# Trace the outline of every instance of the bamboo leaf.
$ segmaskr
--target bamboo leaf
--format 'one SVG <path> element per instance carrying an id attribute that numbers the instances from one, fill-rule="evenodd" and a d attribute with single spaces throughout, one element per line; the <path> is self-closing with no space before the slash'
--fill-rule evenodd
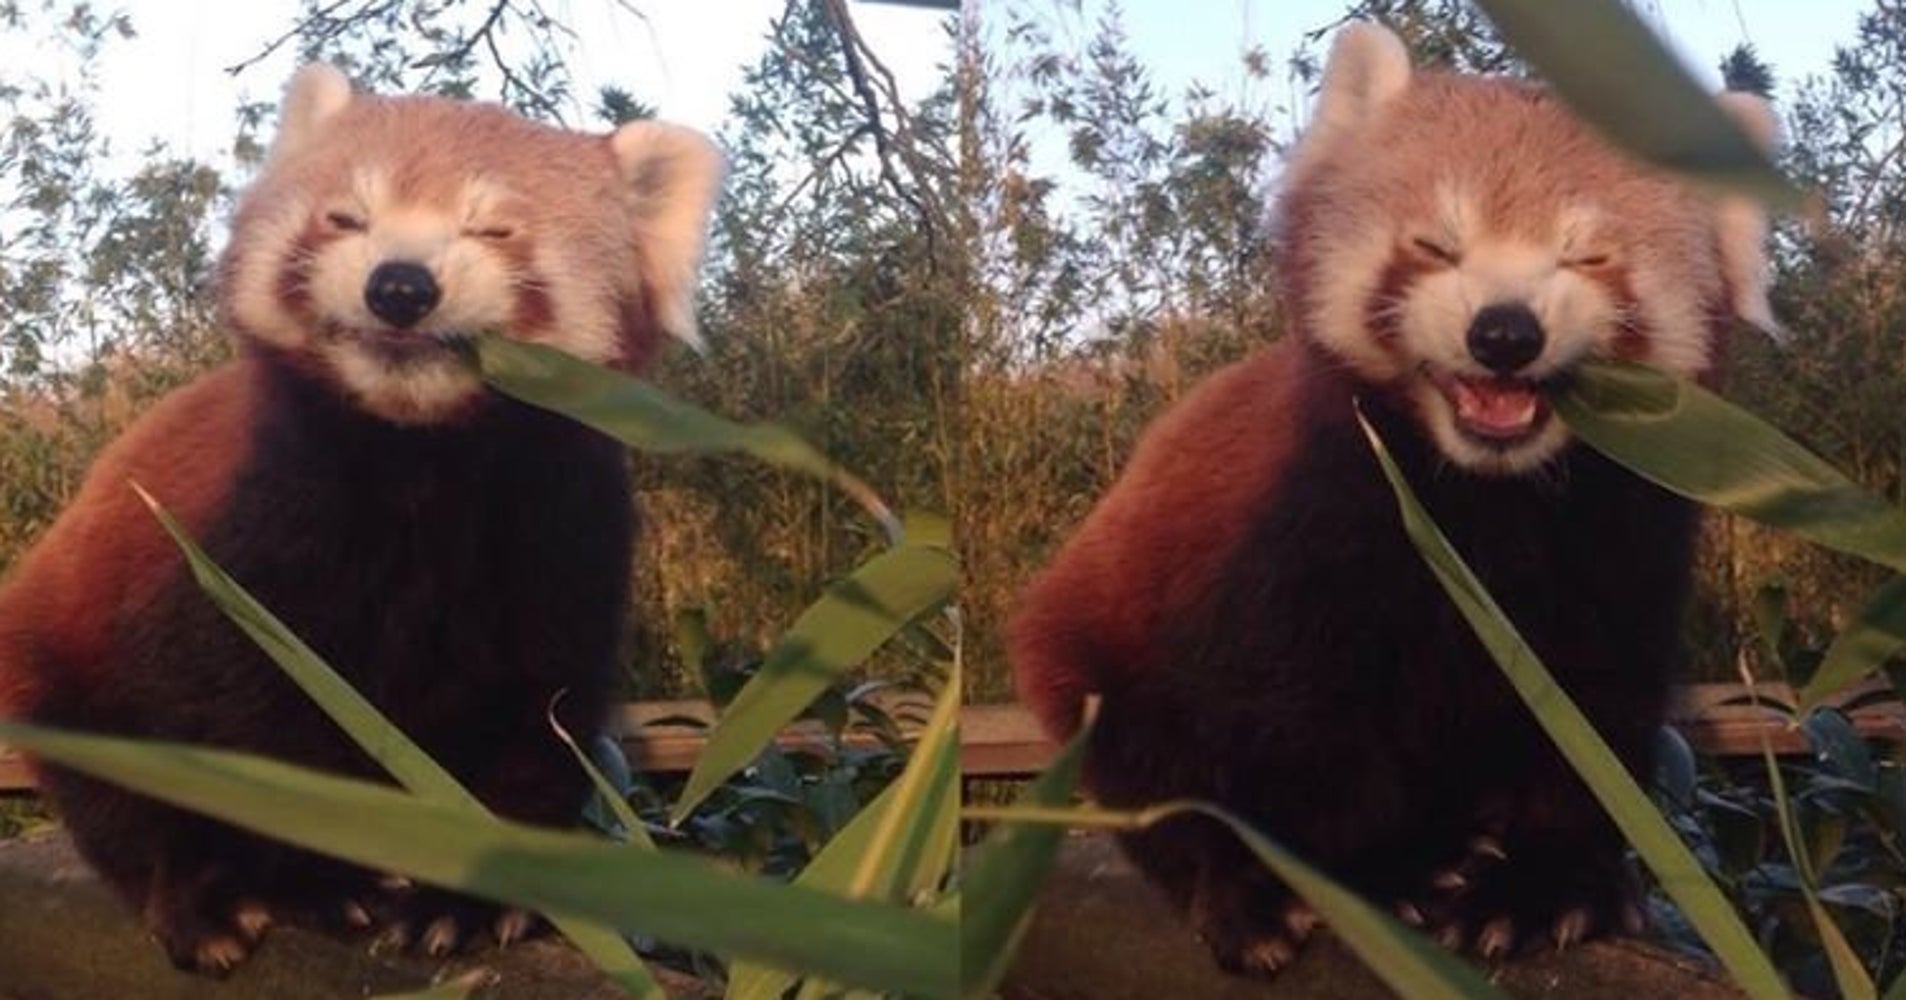
<path id="1" fill-rule="evenodd" d="M 418 798 L 453 808 L 484 821 L 495 821 L 485 806 L 346 681 L 199 548 L 175 519 L 136 483 L 132 486 L 177 544 L 202 591 L 284 671 L 360 748 Z M 665 1000 L 663 991 L 628 942 L 612 930 L 551 914 L 550 919 L 567 938 L 617 984 L 644 1000 Z M 647 836 L 638 826 L 632 836 Z"/>
<path id="2" fill-rule="evenodd" d="M 69 767 L 292 844 L 492 899 L 652 935 L 675 944 L 814 973 L 851 986 L 941 997 L 953 995 L 958 981 L 955 925 L 909 908 L 848 900 L 800 886 L 787 886 L 722 871 L 709 861 L 671 851 L 632 851 L 623 845 L 501 821 L 473 823 L 468 810 L 429 802 L 377 783 L 336 777 L 258 757 L 190 746 L 78 734 L 0 722 L 0 738 Z"/>
<path id="3" fill-rule="evenodd" d="M 480 801 L 382 714 L 265 607 L 212 561 L 171 515 L 137 483 L 131 485 L 177 545 L 202 591 L 286 673 L 359 747 L 407 789 L 425 799 L 486 813 Z"/>
<path id="4" fill-rule="evenodd" d="M 1788 996 L 1779 975 L 1731 906 L 1592 726 L 1555 680 L 1421 506 L 1373 427 L 1363 420 L 1363 429 L 1396 495 L 1404 528 L 1435 576 L 1542 727 L 1706 943 L 1750 996 L 1772 1000 Z"/>
<path id="5" fill-rule="evenodd" d="M 1641 476 L 1680 495 L 1906 573 L 1906 511 L 1867 492 L 1775 428 L 1695 384 L 1645 366 L 1617 361 L 1584 364 L 1572 385 L 1552 399 L 1557 412 L 1584 442 Z M 1906 582 L 1897 579 L 1883 586 L 1829 650 L 1828 656 L 1801 691 L 1801 708 L 1810 707 L 1882 663 L 1906 642 Z"/>
<path id="6" fill-rule="evenodd" d="M 1862 490 L 1838 471 L 1771 426 L 1695 384 L 1640 364 L 1602 361 L 1583 365 L 1571 385 L 1552 400 L 1557 412 L 1583 441 L 1641 476 L 1683 496 L 1798 535 L 1815 543 L 1906 572 L 1906 512 Z"/>
<path id="7" fill-rule="evenodd" d="M 570 751 L 578 766 L 589 776 L 599 800 L 626 832 L 632 845 L 652 851 L 656 846 L 646 826 L 622 794 L 557 719 L 554 703 L 551 708 L 546 714 L 546 720 L 552 731 Z"/>
<path id="8" fill-rule="evenodd" d="M 738 424 L 670 396 L 651 384 L 571 356 L 553 347 L 485 334 L 475 339 L 476 358 L 485 382 L 498 390 L 521 401 L 565 415 L 640 450 L 655 453 L 744 453 L 768 463 L 833 483 L 869 512 L 897 545 L 901 532 L 898 521 L 873 491 L 790 431 L 773 424 Z"/>
<path id="9" fill-rule="evenodd" d="M 957 719 L 961 688 L 957 668 L 936 702 L 935 713 L 902 774 L 834 836 L 793 882 L 797 884 L 846 896 L 905 903 L 915 892 L 937 884 L 945 877 L 957 833 L 959 793 Z M 740 962 L 730 969 L 727 1000 L 777 1000 L 800 978 L 796 974 Z"/>
<path id="10" fill-rule="evenodd" d="M 1477 0 L 1506 40 L 1547 80 L 1580 117 L 1639 158 L 1787 209 L 1800 207 L 1802 196 L 1690 75 L 1647 26 L 1620 0 Z"/>
<path id="11" fill-rule="evenodd" d="M 1269 869 L 1314 907 L 1335 935 L 1361 958 L 1367 967 L 1405 1000 L 1507 1000 L 1507 996 L 1464 960 L 1371 905 L 1297 857 L 1234 814 L 1212 803 L 1178 800 L 1134 811 L 1041 808 L 969 809 L 968 817 L 1008 822 L 1135 829 L 1147 827 L 1176 816 L 1201 815 L 1222 822 Z"/>
<path id="12" fill-rule="evenodd" d="M 673 810 L 673 821 L 680 822 L 720 783 L 747 765 L 772 738 L 846 670 L 858 665 L 907 624 L 948 600 L 958 582 L 954 557 L 944 548 L 907 544 L 874 557 L 805 610 L 767 656 L 761 668 L 723 712 Z"/>
<path id="13" fill-rule="evenodd" d="M 1012 956 L 1030 921 L 1039 890 L 1056 859 L 1064 828 L 1015 820 L 999 823 L 972 852 L 962 872 L 959 908 L 960 998 L 975 1000 L 989 997 L 1010 967 Z M 1042 774 L 1017 799 L 1021 806 L 1056 811 L 1071 800 L 1078 783 L 1096 709 L 1096 701 L 1087 705 L 1085 723 Z M 982 818 L 967 810 L 968 817 Z"/>
<path id="14" fill-rule="evenodd" d="M 1813 706 L 1875 670 L 1906 648 L 1906 575 L 1900 575 L 1882 585 L 1833 640 L 1816 672 L 1799 694 L 1802 706 Z"/>

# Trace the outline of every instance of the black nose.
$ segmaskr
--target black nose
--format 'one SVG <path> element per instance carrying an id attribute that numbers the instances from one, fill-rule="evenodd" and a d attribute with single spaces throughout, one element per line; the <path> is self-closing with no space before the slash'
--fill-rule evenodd
<path id="1" fill-rule="evenodd" d="M 1467 332 L 1466 339 L 1468 351 L 1475 360 L 1495 373 L 1507 375 L 1534 361 L 1542 352 L 1546 336 L 1539 320 L 1527 306 L 1519 303 L 1500 303 L 1485 307 L 1476 314 Z"/>
<path id="2" fill-rule="evenodd" d="M 430 313 L 441 299 L 440 290 L 430 271 L 420 264 L 406 261 L 390 261 L 378 265 L 370 274 L 364 290 L 364 300 L 370 311 L 381 319 L 398 328 L 409 328 Z"/>

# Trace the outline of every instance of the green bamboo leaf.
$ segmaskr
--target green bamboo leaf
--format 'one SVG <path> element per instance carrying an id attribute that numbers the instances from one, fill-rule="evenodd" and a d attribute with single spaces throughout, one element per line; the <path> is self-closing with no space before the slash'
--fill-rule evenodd
<path id="1" fill-rule="evenodd" d="M 962 687 L 956 668 L 936 703 L 935 713 L 902 774 L 834 836 L 793 882 L 797 884 L 845 896 L 905 903 L 918 891 L 936 885 L 945 877 L 957 833 L 959 795 L 957 717 Z M 778 1000 L 799 977 L 794 973 L 739 962 L 730 969 L 726 1000 Z"/>
<path id="2" fill-rule="evenodd" d="M 813 973 L 855 987 L 939 997 L 953 996 L 957 985 L 956 926 L 927 913 L 891 905 L 863 902 L 723 871 L 710 861 L 672 851 L 631 851 L 624 845 L 502 821 L 472 822 L 469 810 L 423 800 L 380 784 L 337 777 L 249 755 L 182 745 L 86 735 L 0 722 L 0 738 L 63 765 L 292 844 L 480 896 L 653 936 L 680 945 Z"/>
<path id="3" fill-rule="evenodd" d="M 1816 672 L 1799 694 L 1802 706 L 1816 705 L 1828 696 L 1850 685 L 1882 665 L 1906 648 L 1906 575 L 1895 577 L 1877 589 L 1849 623 L 1833 640 Z"/>
<path id="4" fill-rule="evenodd" d="M 1750 996 L 1772 1000 L 1788 996 L 1779 975 L 1729 903 L 1582 713 L 1557 683 L 1423 509 L 1374 428 L 1358 414 L 1366 436 L 1395 492 L 1404 528 L 1424 560 L 1539 723 L 1710 948 Z"/>
<path id="5" fill-rule="evenodd" d="M 972 852 L 961 873 L 958 901 L 947 904 L 959 906 L 960 997 L 966 1000 L 989 998 L 1010 967 L 1012 957 L 1030 922 L 1041 885 L 1055 863 L 1064 827 L 1015 820 L 1000 822 Z M 1023 808 L 1055 810 L 1071 801 L 1080 777 L 1096 707 L 1096 701 L 1087 705 L 1086 722 L 1045 770 L 1017 799 Z M 969 818 L 980 818 L 973 809 L 964 811 Z"/>
<path id="6" fill-rule="evenodd" d="M 497 390 L 525 402 L 569 417 L 638 449 L 655 453 L 744 453 L 768 463 L 831 482 L 867 510 L 897 544 L 901 527 L 889 509 L 871 489 L 790 431 L 773 424 L 738 424 L 670 396 L 649 383 L 574 357 L 551 347 L 492 334 L 475 338 L 477 362 L 484 380 Z"/>
<path id="7" fill-rule="evenodd" d="M 410 792 L 422 799 L 452 807 L 485 821 L 495 821 L 485 806 L 380 712 L 276 617 L 210 559 L 169 513 L 135 483 L 133 487 L 180 549 L 202 591 L 272 659 L 359 747 Z M 617 984 L 644 1000 L 665 1000 L 665 994 L 628 942 L 612 930 L 553 915 L 549 918 L 568 939 Z M 633 836 L 647 835 L 639 826 Z"/>
<path id="8" fill-rule="evenodd" d="M 553 703 L 546 715 L 546 720 L 552 731 L 569 750 L 580 768 L 588 775 L 599 799 L 622 826 L 634 846 L 654 851 L 656 846 L 646 826 L 622 794 L 557 719 Z"/>
<path id="9" fill-rule="evenodd" d="M 907 766 L 897 781 L 895 802 L 882 816 L 844 892 L 851 897 L 903 901 L 914 892 L 937 885 L 944 875 L 957 837 L 958 783 L 958 717 L 962 689 L 962 667 L 956 659 L 930 719 L 923 729 Z"/>
<path id="10" fill-rule="evenodd" d="M 1815 543 L 1906 572 L 1906 512 L 1862 490 L 1838 471 L 1771 426 L 1695 384 L 1639 364 L 1603 361 L 1584 364 L 1570 386 L 1552 400 L 1557 412 L 1583 441 L 1641 476 L 1683 496 L 1798 535 Z"/>
<path id="11" fill-rule="evenodd" d="M 1867 492 L 1775 428 L 1695 384 L 1645 366 L 1620 361 L 1585 364 L 1572 384 L 1552 400 L 1557 412 L 1584 442 L 1641 476 L 1680 495 L 1906 573 L 1906 511 Z M 1881 663 L 1906 641 L 1906 585 L 1896 580 L 1879 589 L 1801 692 L 1801 708 L 1810 707 Z"/>
<path id="12" fill-rule="evenodd" d="M 951 553 L 943 548 L 906 544 L 874 557 L 805 610 L 767 656 L 761 668 L 723 712 L 673 810 L 673 821 L 680 822 L 720 783 L 747 765 L 772 738 L 846 670 L 858 665 L 907 624 L 948 600 L 957 582 L 957 566 Z"/>
<path id="13" fill-rule="evenodd" d="M 135 482 L 132 487 L 180 549 L 201 590 L 273 660 L 360 748 L 404 787 L 422 798 L 480 812 L 487 812 L 477 798 L 394 725 L 277 618 L 209 558 L 171 514 Z"/>
<path id="14" fill-rule="evenodd" d="M 1803 198 L 1627 5 L 1615 0 L 1477 0 L 1504 37 L 1580 116 L 1616 143 L 1642 159 L 1789 210 L 1799 208 Z"/>

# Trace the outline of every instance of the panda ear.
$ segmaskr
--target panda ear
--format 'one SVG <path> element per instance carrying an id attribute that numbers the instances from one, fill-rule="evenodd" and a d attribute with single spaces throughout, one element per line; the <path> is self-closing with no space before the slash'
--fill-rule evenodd
<path id="1" fill-rule="evenodd" d="M 694 347 L 701 347 L 693 309 L 695 283 L 707 226 L 724 174 L 723 158 L 713 143 L 699 132 L 685 127 L 656 121 L 638 121 L 623 125 L 609 139 L 623 178 L 634 198 L 639 228 L 637 239 L 642 256 L 642 277 L 661 330 Z"/>
<path id="2" fill-rule="evenodd" d="M 1721 262 L 1731 295 L 1730 305 L 1737 316 L 1777 339 L 1785 339 L 1785 332 L 1774 316 L 1768 298 L 1771 279 L 1766 247 L 1770 227 L 1765 209 L 1755 200 L 1726 195 L 1717 202 L 1715 224 Z M 1773 154 L 1780 141 L 1780 121 L 1766 100 L 1746 92 L 1722 92 L 1715 100 L 1762 152 Z"/>
<path id="3" fill-rule="evenodd" d="M 1309 159 L 1344 135 L 1365 124 L 1408 87 L 1412 74 L 1409 53 L 1400 39 L 1391 30 L 1372 22 L 1357 22 L 1342 28 L 1335 37 L 1323 73 L 1323 80 L 1310 123 L 1296 152 L 1296 160 Z"/>
<path id="4" fill-rule="evenodd" d="M 267 159 L 276 160 L 294 150 L 309 145 L 323 130 L 324 126 L 346 107 L 352 99 L 352 87 L 349 79 L 339 70 L 326 64 L 314 63 L 299 69 L 289 84 L 281 106 L 279 129 Z"/>

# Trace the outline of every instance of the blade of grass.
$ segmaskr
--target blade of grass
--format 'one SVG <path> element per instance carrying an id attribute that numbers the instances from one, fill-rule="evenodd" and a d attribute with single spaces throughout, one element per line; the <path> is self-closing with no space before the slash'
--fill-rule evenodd
<path id="1" fill-rule="evenodd" d="M 632 844 L 653 851 L 656 846 L 645 825 L 621 793 L 556 718 L 554 699 L 545 718 L 552 731 L 570 751 L 579 766 L 590 778 L 599 799 L 627 832 Z"/>
<path id="2" fill-rule="evenodd" d="M 1507 996 L 1461 958 L 1379 910 L 1312 867 L 1232 813 L 1211 803 L 1177 800 L 1133 811 L 1053 808 L 969 808 L 962 813 L 968 820 L 1132 830 L 1144 828 L 1174 817 L 1197 815 L 1218 821 L 1228 827 L 1264 865 L 1312 905 L 1335 934 L 1362 959 L 1366 966 L 1405 1000 L 1507 1000 Z"/>
<path id="3" fill-rule="evenodd" d="M 1584 365 L 1572 385 L 1552 399 L 1557 412 L 1582 441 L 1641 476 L 1677 494 L 1906 573 L 1906 511 L 1867 492 L 1777 429 L 1695 384 L 1645 366 L 1622 362 L 1596 362 Z M 1906 636 L 1906 584 L 1895 581 L 1881 588 L 1863 611 L 1801 693 L 1801 708 L 1807 708 L 1874 668 L 1900 647 L 1887 636 Z"/>
<path id="4" fill-rule="evenodd" d="M 719 784 L 748 764 L 774 735 L 847 670 L 860 663 L 906 625 L 949 599 L 959 576 L 953 555 L 943 548 L 908 543 L 878 555 L 838 583 L 800 615 L 767 656 L 761 668 L 723 712 L 671 813 L 678 824 Z"/>
<path id="5" fill-rule="evenodd" d="M 1802 847 L 1804 840 L 1767 730 L 1763 727 L 1759 732 L 1762 759 L 1769 781 L 1781 838 L 1796 873 L 1800 891 L 1828 959 L 1829 966 L 1842 997 L 1848 1000 L 1875 1000 L 1877 993 L 1875 985 L 1844 935 L 1819 900 L 1817 888 L 1817 873 L 1809 852 Z M 1750 691 L 1755 687 L 1753 677 L 1743 667 L 1742 676 Z"/>
<path id="6" fill-rule="evenodd" d="M 1358 414 L 1367 438 L 1396 495 L 1403 526 L 1426 563 L 1539 723 L 1706 943 L 1750 997 L 1778 1000 L 1788 995 L 1779 975 L 1732 907 L 1593 727 L 1554 679 L 1421 506 L 1376 431 Z"/>
<path id="7" fill-rule="evenodd" d="M 940 997 L 953 995 L 957 981 L 956 926 L 918 910 L 860 901 L 726 872 L 706 860 L 668 851 L 631 851 L 624 845 L 502 821 L 473 824 L 469 810 L 426 801 L 377 783 L 337 777 L 258 757 L 190 746 L 78 734 L 0 722 L 0 738 L 60 764 L 301 847 L 489 898 L 654 936 L 673 943 L 814 973 L 852 986 Z"/>
<path id="8" fill-rule="evenodd" d="M 898 544 L 902 536 L 901 524 L 882 500 L 863 482 L 845 471 L 787 429 L 769 424 L 741 425 L 669 396 L 651 384 L 571 356 L 555 348 L 485 334 L 475 339 L 475 353 L 482 376 L 489 385 L 518 400 L 568 416 L 640 450 L 656 453 L 741 452 L 771 464 L 828 481 L 855 500 L 887 531 L 891 543 Z"/>
<path id="9" fill-rule="evenodd" d="M 1584 120 L 1642 159 L 1789 210 L 1800 207 L 1802 196 L 1690 75 L 1667 48 L 1628 6 L 1615 0 L 1477 0 L 1505 39 L 1537 70 Z"/>
<path id="10" fill-rule="evenodd" d="M 412 794 L 486 820 L 495 819 L 477 798 L 394 725 L 277 618 L 210 559 L 169 512 L 135 483 L 132 487 L 176 543 L 202 591 L 282 669 L 358 746 Z M 618 985 L 644 1000 L 665 1000 L 665 993 L 628 942 L 612 930 L 551 914 L 550 919 L 567 938 Z M 633 836 L 647 836 L 638 827 Z"/>

